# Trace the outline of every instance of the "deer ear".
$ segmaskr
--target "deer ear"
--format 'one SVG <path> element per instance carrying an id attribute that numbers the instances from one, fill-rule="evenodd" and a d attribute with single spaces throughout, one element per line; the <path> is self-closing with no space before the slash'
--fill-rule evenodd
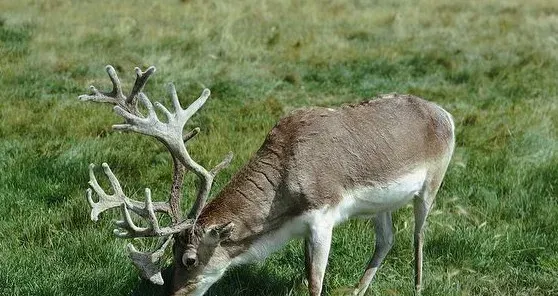
<path id="1" fill-rule="evenodd" d="M 229 223 L 225 223 L 212 227 L 210 231 L 210 236 L 220 242 L 229 239 L 235 226 L 233 222 L 227 222 Z"/>

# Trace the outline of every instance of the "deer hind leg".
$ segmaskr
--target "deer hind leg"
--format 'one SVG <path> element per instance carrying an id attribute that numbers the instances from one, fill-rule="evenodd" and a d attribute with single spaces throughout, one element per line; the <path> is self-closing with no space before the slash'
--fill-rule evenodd
<path id="1" fill-rule="evenodd" d="M 378 214 L 374 219 L 375 235 L 375 248 L 371 260 L 370 260 L 366 269 L 358 284 L 357 288 L 353 291 L 353 295 L 364 296 L 382 262 L 394 244 L 394 237 L 391 211 Z"/>
<path id="2" fill-rule="evenodd" d="M 309 235 L 305 239 L 305 251 L 306 273 L 309 286 L 309 294 L 312 296 L 318 296 L 321 294 L 323 279 L 325 274 L 331 242 L 333 225 L 322 225 L 320 222 L 320 225 L 311 226 Z"/>
<path id="3" fill-rule="evenodd" d="M 414 217 L 415 221 L 414 238 L 415 273 L 415 295 L 420 295 L 422 288 L 422 276 L 423 254 L 424 232 L 427 217 L 433 205 L 435 197 L 441 184 L 445 171 L 445 167 L 441 174 L 437 174 L 428 179 L 419 195 L 414 198 Z"/>

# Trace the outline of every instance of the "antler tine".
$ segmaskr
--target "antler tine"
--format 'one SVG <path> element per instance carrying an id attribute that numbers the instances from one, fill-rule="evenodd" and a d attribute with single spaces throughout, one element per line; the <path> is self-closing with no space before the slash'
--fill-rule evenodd
<path id="1" fill-rule="evenodd" d="M 141 271 L 142 277 L 148 279 L 155 284 L 159 285 L 163 285 L 164 283 L 160 270 L 164 251 L 172 240 L 172 236 L 168 236 L 164 241 L 155 251 L 151 252 L 141 252 L 136 249 L 132 243 L 127 245 L 129 256 L 135 266 Z"/>
<path id="2" fill-rule="evenodd" d="M 187 109 L 183 110 L 183 114 L 181 114 L 181 116 L 185 122 L 203 106 L 209 97 L 211 93 L 209 89 L 205 88 L 199 98 L 194 101 L 191 105 L 189 105 Z M 170 84 L 172 96 L 176 96 L 176 91 L 173 84 Z"/>
<path id="3" fill-rule="evenodd" d="M 206 203 L 209 191 L 205 192 L 201 192 L 201 190 L 210 190 L 212 180 L 221 170 L 225 168 L 229 165 L 233 158 L 233 153 L 229 152 L 225 158 L 216 166 L 209 172 L 210 178 L 210 183 L 205 186 L 209 186 L 209 189 L 205 188 L 207 187 L 200 186 L 200 192 L 198 193 L 198 197 L 195 201 L 192 207 L 188 216 L 189 218 L 194 220 L 194 225 L 202 210 Z"/>
<path id="4" fill-rule="evenodd" d="M 125 106 L 125 102 L 126 98 L 123 93 L 121 83 L 115 70 L 111 65 L 106 65 L 105 69 L 113 85 L 113 89 L 109 92 L 102 92 L 96 89 L 96 87 L 92 85 L 90 87 L 92 94 L 90 95 L 80 95 L 78 98 L 83 101 L 92 101 L 112 104 Z"/>
<path id="5" fill-rule="evenodd" d="M 198 126 L 191 131 L 184 135 L 183 136 L 183 141 L 186 142 L 193 138 L 194 137 L 200 132 L 200 128 Z"/>
<path id="6" fill-rule="evenodd" d="M 152 74 L 157 70 L 154 66 L 150 66 L 145 72 L 142 72 L 140 68 L 137 67 L 134 69 L 136 74 L 136 80 L 133 86 L 129 96 L 127 97 L 126 102 L 129 106 L 137 106 L 137 101 L 136 96 L 140 93 L 141 93 L 148 80 Z"/>
<path id="7" fill-rule="evenodd" d="M 106 65 L 105 69 L 110 78 L 113 85 L 113 90 L 109 93 L 107 94 L 113 97 L 122 100 L 126 99 L 123 93 L 121 83 L 119 79 L 115 69 L 110 65 Z"/>
<path id="8" fill-rule="evenodd" d="M 174 83 L 170 82 L 168 85 L 168 90 L 171 97 L 171 101 L 175 110 L 182 110 L 181 104 L 180 104 Z"/>
<path id="9" fill-rule="evenodd" d="M 215 176 L 223 169 L 227 167 L 229 165 L 233 158 L 233 153 L 234 152 L 230 151 L 229 152 L 221 162 L 210 171 L 211 174 Z"/>

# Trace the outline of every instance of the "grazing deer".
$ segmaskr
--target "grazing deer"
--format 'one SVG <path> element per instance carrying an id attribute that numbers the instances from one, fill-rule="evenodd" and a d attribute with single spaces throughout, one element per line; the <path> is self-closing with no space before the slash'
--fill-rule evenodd
<path id="1" fill-rule="evenodd" d="M 174 113 L 159 103 L 152 104 L 141 90 L 156 68 L 150 67 L 144 73 L 136 67 L 136 81 L 129 96 L 125 96 L 115 70 L 106 66 L 114 89 L 109 93 L 103 93 L 91 86 L 92 95 L 81 95 L 80 99 L 113 104 L 115 112 L 125 119 L 125 123 L 114 125 L 113 129 L 135 132 L 155 137 L 167 147 L 173 158 L 174 172 L 170 195 L 167 202 L 152 202 L 150 189 L 146 189 L 144 203 L 127 197 L 107 164 L 103 164 L 104 171 L 110 182 L 113 194 L 106 193 L 98 184 L 91 164 L 87 199 L 91 207 L 91 219 L 96 221 L 101 212 L 116 207 L 121 209 L 123 218 L 113 233 L 121 238 L 161 237 L 160 247 L 153 252 L 140 252 L 129 243 L 129 256 L 144 277 L 158 284 L 163 284 L 159 266 L 165 249 L 173 240 L 174 271 L 172 288 L 174 295 L 203 295 L 230 267 L 264 258 L 293 238 L 302 237 L 305 241 L 306 272 L 311 296 L 320 295 L 334 226 L 354 217 L 373 217 L 376 239 L 374 252 L 353 294 L 364 295 L 380 265 L 394 243 L 392 212 L 412 201 L 414 205 L 415 290 L 421 292 L 424 225 L 451 158 L 454 146 L 454 126 L 451 115 L 439 106 L 410 95 L 384 95 L 370 101 L 335 109 L 317 108 L 296 111 L 280 120 L 268 135 L 264 143 L 247 165 L 243 167 L 211 202 L 206 203 L 215 175 L 232 161 L 232 153 L 210 171 L 192 160 L 184 144 L 199 132 L 198 128 L 184 135 L 183 128 L 187 121 L 208 99 L 210 92 L 206 88 L 200 97 L 186 109 L 181 108 L 174 86 L 169 84 Z M 194 172 L 200 179 L 196 200 L 187 217 L 183 218 L 180 211 L 181 188 L 186 170 Z M 156 212 L 171 216 L 171 225 L 160 226 Z M 134 222 L 131 213 L 147 220 L 143 228 Z M 159 120 L 155 108 L 165 115 L 166 120 Z M 146 115 L 139 111 L 138 102 L 145 107 Z M 100 197 L 96 203 L 92 198 L 92 190 Z"/>

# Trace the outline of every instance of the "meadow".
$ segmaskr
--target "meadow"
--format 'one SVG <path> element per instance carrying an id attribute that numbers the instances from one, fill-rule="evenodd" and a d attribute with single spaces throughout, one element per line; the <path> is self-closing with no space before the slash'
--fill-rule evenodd
<path id="1" fill-rule="evenodd" d="M 104 215 L 97 224 L 91 221 L 85 195 L 88 163 L 109 163 L 130 196 L 142 199 L 143 188 L 151 187 L 155 199 L 163 200 L 170 190 L 172 162 L 163 146 L 148 137 L 111 131 L 111 125 L 120 121 L 108 106 L 77 101 L 77 95 L 88 93 L 88 85 L 111 89 L 103 66 L 113 64 L 127 89 L 133 81 L 133 68 L 155 65 L 158 70 L 144 89 L 150 98 L 170 104 L 165 84 L 173 80 L 184 105 L 196 99 L 204 86 L 211 89 L 212 96 L 186 129 L 200 126 L 201 132 L 189 145 L 192 157 L 208 168 L 216 165 L 229 150 L 236 154 L 230 166 L 219 175 L 212 191 L 214 195 L 260 146 L 266 134 L 280 117 L 294 109 L 309 106 L 337 106 L 369 99 L 380 93 L 409 93 L 437 102 L 455 116 L 458 144 L 426 231 L 424 278 L 426 295 L 558 295 L 558 1 L 449 0 L 209 1 L 135 1 L 5 0 L 0 2 L 0 295 L 159 295 L 163 290 L 141 281 L 126 255 L 126 241 L 113 237 L 111 220 L 118 218 L 117 212 Z M 302 242 L 294 241 L 264 262 L 233 269 L 209 291 L 209 295 L 306 295 Z M 370 221 L 354 220 L 336 228 L 325 281 L 325 295 L 337 295 L 357 282 L 372 252 L 374 236 Z M 412 209 L 406 206 L 395 214 L 396 242 L 367 295 L 413 295 Z M 189 175 L 185 187 L 185 200 L 191 201 L 195 179 Z M 154 242 L 137 242 L 147 248 Z"/>

